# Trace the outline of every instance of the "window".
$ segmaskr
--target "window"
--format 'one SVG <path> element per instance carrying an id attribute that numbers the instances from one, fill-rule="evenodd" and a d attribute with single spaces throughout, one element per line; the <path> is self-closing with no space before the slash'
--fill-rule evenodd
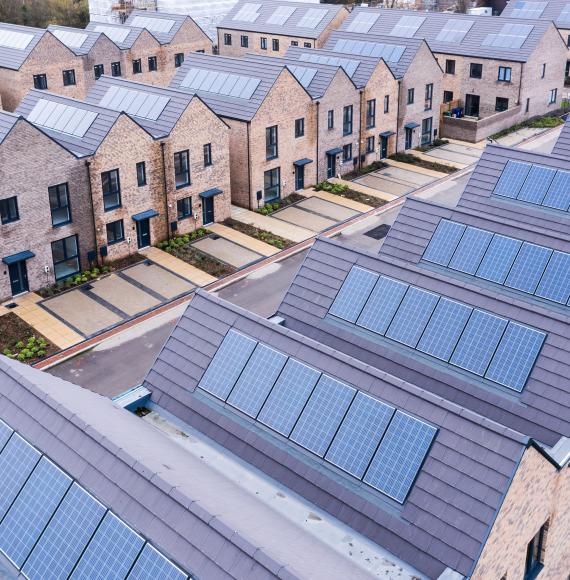
<path id="1" fill-rule="evenodd" d="M 266 128 L 266 159 L 269 160 L 278 157 L 278 126 L 273 126 Z"/>
<path id="2" fill-rule="evenodd" d="M 452 91 L 444 91 L 443 96 L 443 102 L 446 103 L 450 102 L 454 99 L 453 98 L 454 95 Z"/>
<path id="3" fill-rule="evenodd" d="M 112 62 L 111 65 L 111 73 L 113 77 L 117 77 L 121 76 L 121 63 L 119 62 Z"/>
<path id="4" fill-rule="evenodd" d="M 279 50 L 279 39 L 272 39 L 272 50 L 278 52 Z"/>
<path id="5" fill-rule="evenodd" d="M 525 113 L 527 113 L 529 112 L 530 102 L 530 98 L 527 98 L 526 101 L 525 109 Z"/>
<path id="6" fill-rule="evenodd" d="M 191 184 L 190 177 L 189 150 L 174 153 L 175 184 L 177 189 L 187 186 Z"/>
<path id="7" fill-rule="evenodd" d="M 103 74 L 104 76 L 104 65 L 102 64 L 97 64 L 99 65 L 94 65 L 94 73 L 95 79 L 99 79 Z"/>
<path id="8" fill-rule="evenodd" d="M 19 220 L 19 214 L 18 209 L 17 198 L 18 197 L 14 196 L 9 198 L 0 200 L 0 223 L 5 224 Z"/>
<path id="9" fill-rule="evenodd" d="M 54 227 L 60 226 L 71 222 L 71 215 L 69 203 L 68 186 L 67 182 L 59 185 L 52 186 L 48 188 L 48 193 L 50 206 L 52 225 Z"/>
<path id="10" fill-rule="evenodd" d="M 499 66 L 498 71 L 498 80 L 500 81 L 507 82 L 511 82 L 511 74 L 512 70 L 511 67 L 507 67 Z"/>
<path id="11" fill-rule="evenodd" d="M 328 130 L 330 130 L 334 129 L 334 110 L 329 110 L 327 114 L 327 124 Z"/>
<path id="12" fill-rule="evenodd" d="M 557 89 L 551 89 L 549 95 L 549 104 L 553 104 L 556 103 L 557 99 Z"/>
<path id="13" fill-rule="evenodd" d="M 537 575 L 543 567 L 546 547 L 546 541 L 549 525 L 549 521 L 547 521 L 540 529 L 528 544 L 526 555 L 524 580 L 529 580 L 536 577 Z"/>
<path id="14" fill-rule="evenodd" d="M 445 73 L 447 74 L 454 75 L 455 73 L 455 69 L 456 61 L 454 60 L 447 59 L 445 65 Z"/>
<path id="15" fill-rule="evenodd" d="M 112 245 L 122 241 L 124 241 L 124 231 L 123 220 L 117 220 L 106 225 L 107 241 L 107 245 Z"/>
<path id="16" fill-rule="evenodd" d="M 298 41 L 291 41 L 291 46 L 293 46 L 297 47 L 299 45 Z"/>
<path id="17" fill-rule="evenodd" d="M 193 216 L 192 207 L 192 197 L 186 197 L 177 201 L 177 219 L 180 220 L 185 219 Z"/>
<path id="18" fill-rule="evenodd" d="M 385 95 L 384 98 L 384 114 L 389 113 L 389 95 Z"/>
<path id="19" fill-rule="evenodd" d="M 433 101 L 433 84 L 429 83 L 431 84 L 426 84 L 425 89 L 425 110 L 431 110 Z"/>
<path id="20" fill-rule="evenodd" d="M 233 45 L 232 44 L 232 35 L 228 33 L 225 33 L 224 36 L 224 45 L 229 46 Z"/>
<path id="21" fill-rule="evenodd" d="M 353 106 L 349 105 L 344 107 L 343 112 L 343 135 L 347 135 L 352 134 L 353 128 Z"/>
<path id="22" fill-rule="evenodd" d="M 156 71 L 158 70 L 157 61 L 157 57 L 155 56 L 151 56 L 149 57 L 148 58 L 148 70 L 151 72 Z"/>
<path id="23" fill-rule="evenodd" d="M 71 86 L 76 84 L 75 73 L 74 69 L 68 69 L 70 70 L 66 70 L 62 71 L 63 77 L 63 85 L 66 86 Z"/>
<path id="24" fill-rule="evenodd" d="M 264 173 L 264 198 L 265 202 L 274 200 L 279 199 L 281 194 L 280 187 L 280 168 L 275 168 Z"/>
<path id="25" fill-rule="evenodd" d="M 263 50 L 267 50 L 267 37 L 261 37 L 260 40 L 260 48 Z"/>
<path id="26" fill-rule="evenodd" d="M 104 210 L 109 211 L 121 206 L 120 184 L 118 168 L 101 174 L 103 194 Z"/>
<path id="27" fill-rule="evenodd" d="M 295 138 L 303 137 L 305 133 L 304 118 L 300 118 L 295 120 Z"/>
<path id="28" fill-rule="evenodd" d="M 73 235 L 63 239 L 56 241 L 51 244 L 55 279 L 59 281 L 77 274 L 80 270 L 80 265 L 77 236 Z"/>
<path id="29" fill-rule="evenodd" d="M 415 92 L 414 88 L 409 88 L 407 94 L 407 104 L 413 104 L 414 102 L 415 96 Z"/>
<path id="30" fill-rule="evenodd" d="M 347 162 L 351 160 L 352 158 L 352 144 L 347 144 L 343 146 L 343 162 Z"/>
<path id="31" fill-rule="evenodd" d="M 132 60 L 133 74 L 138 74 L 142 73 L 142 68 L 141 59 Z"/>
<path id="32" fill-rule="evenodd" d="M 367 101 L 366 118 L 366 129 L 374 128 L 376 124 L 376 99 L 372 99 Z"/>
<path id="33" fill-rule="evenodd" d="M 431 143 L 432 139 L 432 130 L 433 120 L 431 117 L 422 120 L 422 126 L 421 145 L 425 145 Z"/>
<path id="34" fill-rule="evenodd" d="M 312 48 L 312 44 L 309 42 L 304 42 L 304 47 L 307 48 Z"/>
<path id="35" fill-rule="evenodd" d="M 145 162 L 139 162 L 136 164 L 137 182 L 137 183 L 139 187 L 144 186 L 147 184 L 146 175 L 146 167 Z"/>
<path id="36" fill-rule="evenodd" d="M 482 77 L 482 64 L 476 63 L 471 63 L 470 66 L 470 77 L 473 78 L 481 79 Z"/>
<path id="37" fill-rule="evenodd" d="M 184 53 L 176 53 L 174 56 L 174 64 L 175 68 L 178 68 L 179 67 L 183 64 L 184 60 Z"/>
<path id="38" fill-rule="evenodd" d="M 544 78 L 546 73 L 546 63 L 543 63 L 541 67 L 541 78 Z"/>
<path id="39" fill-rule="evenodd" d="M 240 42 L 241 47 L 244 48 L 248 48 L 249 44 L 249 39 L 247 35 L 241 35 Z"/>
<path id="40" fill-rule="evenodd" d="M 33 76 L 34 86 L 35 89 L 44 90 L 48 90 L 47 77 L 45 74 L 38 74 L 40 75 L 35 75 Z"/>
<path id="41" fill-rule="evenodd" d="M 203 145 L 203 150 L 204 166 L 206 167 L 211 166 L 213 162 L 212 159 L 212 152 L 211 145 L 210 143 Z"/>
<path id="42" fill-rule="evenodd" d="M 568 35 L 567 38 L 567 46 L 570 47 L 570 35 Z"/>
<path id="43" fill-rule="evenodd" d="M 497 97 L 496 100 L 495 110 L 499 112 L 504 111 L 508 109 L 508 104 L 509 100 L 507 98 Z"/>
<path id="44" fill-rule="evenodd" d="M 375 150 L 375 136 L 371 136 L 367 138 L 366 143 L 366 153 L 373 153 Z"/>

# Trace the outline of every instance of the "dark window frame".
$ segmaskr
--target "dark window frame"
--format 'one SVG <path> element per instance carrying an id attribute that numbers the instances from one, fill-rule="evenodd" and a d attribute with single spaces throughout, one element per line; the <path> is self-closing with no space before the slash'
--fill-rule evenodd
<path id="1" fill-rule="evenodd" d="M 271 160 L 277 158 L 279 154 L 278 137 L 278 125 L 274 125 L 266 128 L 266 160 Z"/>
<path id="2" fill-rule="evenodd" d="M 368 136 L 366 142 L 366 152 L 367 154 L 374 153 L 375 151 L 375 136 Z"/>
<path id="3" fill-rule="evenodd" d="M 142 72 L 142 62 L 140 58 L 138 59 L 133 59 L 132 62 L 132 68 L 133 74 L 141 74 Z"/>
<path id="4" fill-rule="evenodd" d="M 50 206 L 50 210 L 52 225 L 53 228 L 63 226 L 72 222 L 72 217 L 69 196 L 69 188 L 67 182 L 48 187 L 48 199 Z M 67 218 L 64 220 L 55 222 L 54 218 L 54 212 L 57 212 L 61 210 L 67 210 Z M 52 194 L 57 201 L 57 205 L 52 205 Z"/>
<path id="5" fill-rule="evenodd" d="M 281 195 L 281 179 L 280 166 L 275 168 L 271 169 L 264 172 L 264 199 L 274 200 L 275 199 L 280 199 Z M 269 198 L 265 193 L 270 190 L 277 190 L 277 195 Z M 270 185 L 267 185 L 268 177 L 270 178 Z M 275 174 L 277 177 L 276 181 L 274 178 Z"/>
<path id="6" fill-rule="evenodd" d="M 12 196 L 0 200 L 0 224 L 4 225 L 18 221 L 20 218 L 18 205 L 17 196 Z"/>
<path id="7" fill-rule="evenodd" d="M 52 260 L 54 268 L 54 274 L 56 281 L 61 281 L 76 275 L 81 271 L 80 254 L 78 235 L 75 234 L 55 241 L 51 243 L 52 256 Z M 57 276 L 58 265 L 63 264 L 77 259 L 77 267 L 74 271 L 62 276 Z M 68 249 L 66 241 L 73 238 L 75 241 L 76 254 L 68 254 Z M 56 261 L 54 254 L 54 246 L 57 246 L 58 244 L 62 244 L 62 250 L 63 258 Z"/>
<path id="8" fill-rule="evenodd" d="M 157 72 L 158 70 L 158 64 L 157 57 L 155 56 L 149 56 L 148 59 L 148 68 L 149 72 Z"/>
<path id="9" fill-rule="evenodd" d="M 512 67 L 499 66 L 498 69 L 498 75 L 497 80 L 501 82 L 510 83 L 511 83 L 512 73 Z"/>
<path id="10" fill-rule="evenodd" d="M 187 197 L 183 198 L 177 200 L 177 220 L 179 221 L 193 217 L 192 196 Z"/>
<path id="11" fill-rule="evenodd" d="M 294 40 L 292 41 L 291 42 L 291 46 L 298 47 L 299 45 L 298 41 Z"/>
<path id="12" fill-rule="evenodd" d="M 33 75 L 33 80 L 34 88 L 38 90 L 48 90 L 47 74 L 43 73 L 41 74 Z"/>
<path id="13" fill-rule="evenodd" d="M 146 166 L 146 161 L 136 162 L 136 167 L 137 183 L 138 187 L 142 187 L 147 185 Z"/>
<path id="14" fill-rule="evenodd" d="M 353 131 L 353 105 L 348 105 L 343 108 L 343 136 L 351 135 Z"/>
<path id="15" fill-rule="evenodd" d="M 312 44 L 309 42 L 304 42 L 304 48 L 312 48 Z"/>
<path id="16" fill-rule="evenodd" d="M 76 84 L 76 80 L 75 69 L 67 69 L 62 71 L 63 82 L 63 86 L 75 86 Z"/>
<path id="17" fill-rule="evenodd" d="M 446 103 L 453 101 L 454 94 L 453 91 L 444 91 L 443 94 L 443 102 Z"/>
<path id="18" fill-rule="evenodd" d="M 556 103 L 557 99 L 557 88 L 553 89 L 552 88 L 549 92 L 549 105 L 554 104 Z"/>
<path id="19" fill-rule="evenodd" d="M 124 224 L 122 219 L 106 223 L 106 229 L 107 245 L 113 245 L 124 241 L 125 237 Z M 119 235 L 117 235 L 117 226 L 120 231 Z M 110 237 L 110 230 L 111 234 L 112 237 Z"/>
<path id="20" fill-rule="evenodd" d="M 540 573 L 544 566 L 544 557 L 546 549 L 546 543 L 549 526 L 549 520 L 547 520 L 533 537 L 527 545 L 527 548 L 525 556 L 525 566 L 523 580 L 534 580 Z"/>
<path id="21" fill-rule="evenodd" d="M 112 211 L 122 206 L 120 180 L 119 169 L 114 169 L 101 173 L 104 211 Z M 117 199 L 117 202 L 111 205 L 107 205 L 109 198 Z M 109 187 L 116 181 L 116 188 Z M 106 189 L 106 182 L 110 186 Z M 116 179 L 114 180 L 112 176 L 116 176 Z"/>
<path id="22" fill-rule="evenodd" d="M 114 77 L 120 77 L 122 74 L 121 66 L 121 62 L 120 61 L 116 61 L 111 63 L 111 75 Z"/>
<path id="23" fill-rule="evenodd" d="M 295 138 L 300 138 L 305 136 L 305 119 L 304 117 L 295 120 Z"/>
<path id="24" fill-rule="evenodd" d="M 212 150 L 211 142 L 203 145 L 203 149 L 204 167 L 208 167 L 213 165 Z"/>
<path id="25" fill-rule="evenodd" d="M 390 96 L 385 94 L 383 102 L 384 110 L 384 114 L 388 114 L 390 109 Z"/>
<path id="26" fill-rule="evenodd" d="M 174 153 L 174 164 L 175 186 L 177 190 L 191 185 L 190 163 L 189 150 L 184 150 Z M 178 180 L 181 175 L 184 178 L 182 182 L 178 183 Z"/>
<path id="27" fill-rule="evenodd" d="M 263 50 L 267 50 L 268 46 L 267 41 L 268 40 L 267 37 L 260 37 L 260 49 Z"/>
<path id="28" fill-rule="evenodd" d="M 482 79 L 483 71 L 483 65 L 480 63 L 470 63 L 470 78 L 478 79 Z"/>
<path id="29" fill-rule="evenodd" d="M 433 83 L 429 83 L 425 85 L 425 101 L 424 110 L 427 111 L 432 109 L 433 103 Z"/>
<path id="30" fill-rule="evenodd" d="M 376 125 L 376 99 L 371 99 L 367 101 L 366 112 L 366 129 L 373 129 Z"/>
<path id="31" fill-rule="evenodd" d="M 277 52 L 280 50 L 280 46 L 279 39 L 272 39 L 272 50 L 273 52 Z"/>
<path id="32" fill-rule="evenodd" d="M 407 104 L 409 105 L 414 104 L 415 98 L 415 89 L 413 88 L 409 88 L 407 92 Z"/>
<path id="33" fill-rule="evenodd" d="M 445 70 L 445 74 L 455 75 L 456 67 L 456 61 L 453 59 L 446 59 Z"/>
<path id="34" fill-rule="evenodd" d="M 229 33 L 224 33 L 224 45 L 227 46 L 232 46 L 232 35 Z"/>
<path id="35" fill-rule="evenodd" d="M 241 35 L 240 40 L 240 47 L 243 48 L 249 48 L 249 36 L 247 35 Z"/>
<path id="36" fill-rule="evenodd" d="M 352 142 L 348 144 L 344 144 L 343 147 L 342 161 L 345 163 L 351 161 L 353 158 Z"/>
<path id="37" fill-rule="evenodd" d="M 176 53 L 174 56 L 174 64 L 175 68 L 179 68 L 184 62 L 185 56 L 183 52 L 181 53 Z"/>
<path id="38" fill-rule="evenodd" d="M 496 97 L 495 110 L 495 111 L 500 112 L 508 110 L 508 107 L 509 99 L 504 97 Z"/>
<path id="39" fill-rule="evenodd" d="M 335 113 L 334 109 L 332 109 L 327 111 L 327 126 L 328 130 L 333 130 L 335 126 Z"/>
<path id="40" fill-rule="evenodd" d="M 546 75 L 546 71 L 547 63 L 543 63 L 541 66 L 541 74 L 540 78 L 544 79 Z"/>
<path id="41" fill-rule="evenodd" d="M 93 66 L 94 70 L 94 76 L 96 80 L 100 78 L 101 76 L 105 74 L 104 68 L 104 64 L 97 64 Z"/>

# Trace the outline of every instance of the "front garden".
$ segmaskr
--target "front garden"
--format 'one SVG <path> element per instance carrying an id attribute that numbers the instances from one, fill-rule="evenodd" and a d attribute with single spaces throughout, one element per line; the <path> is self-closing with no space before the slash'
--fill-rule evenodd
<path id="1" fill-rule="evenodd" d="M 409 153 L 396 153 L 389 158 L 398 162 L 410 164 L 442 173 L 450 174 L 458 170 L 453 167 L 437 162 L 428 161 Z"/>
<path id="2" fill-rule="evenodd" d="M 313 188 L 317 191 L 324 191 L 357 202 L 367 205 L 374 208 L 384 205 L 386 201 L 374 196 L 366 194 L 351 188 L 345 184 L 328 182 L 327 180 L 318 184 Z"/>
<path id="3" fill-rule="evenodd" d="M 222 223 L 227 227 L 231 228 L 241 233 L 271 245 L 281 250 L 290 248 L 296 244 L 292 241 L 255 226 L 238 221 L 232 218 L 228 218 Z"/>
<path id="4" fill-rule="evenodd" d="M 38 333 L 28 324 L 14 313 L 11 312 L 0 317 L 0 353 L 10 358 L 29 364 L 33 364 L 46 357 L 55 353 L 58 349 L 48 341 L 45 337 Z"/>
<path id="5" fill-rule="evenodd" d="M 298 193 L 293 193 L 288 196 L 284 198 L 277 200 L 274 202 L 267 203 L 262 207 L 255 210 L 256 212 L 266 216 L 271 214 L 278 210 L 298 202 L 306 198 Z"/>
<path id="6" fill-rule="evenodd" d="M 564 120 L 557 116 L 542 116 L 544 117 L 539 117 L 522 122 L 494 134 L 489 137 L 490 139 L 495 140 L 499 139 L 512 133 L 524 128 L 528 128 L 547 129 L 554 128 L 564 123 Z"/>
<path id="7" fill-rule="evenodd" d="M 359 177 L 388 167 L 388 164 L 382 161 L 374 161 L 368 165 L 364 166 L 363 165 L 360 169 L 356 169 L 343 175 L 342 178 L 349 181 L 353 180 Z"/>

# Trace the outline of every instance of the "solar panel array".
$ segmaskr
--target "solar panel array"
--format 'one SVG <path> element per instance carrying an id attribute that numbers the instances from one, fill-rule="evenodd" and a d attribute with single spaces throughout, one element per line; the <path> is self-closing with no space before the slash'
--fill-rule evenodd
<path id="1" fill-rule="evenodd" d="M 327 10 L 311 8 L 310 7 L 297 24 L 298 27 L 315 29 L 329 12 Z"/>
<path id="2" fill-rule="evenodd" d="M 0 46 L 20 50 L 25 50 L 30 43 L 34 39 L 34 34 L 25 33 L 7 29 L 0 29 Z"/>
<path id="3" fill-rule="evenodd" d="M 387 62 L 399 62 L 405 51 L 405 46 L 372 42 L 355 40 L 340 39 L 336 41 L 333 51 L 348 54 L 377 57 L 382 58 Z"/>
<path id="4" fill-rule="evenodd" d="M 423 23 L 426 19 L 425 17 L 413 16 L 402 16 L 394 27 L 390 33 L 390 36 L 397 36 L 409 38 L 412 38 Z"/>
<path id="5" fill-rule="evenodd" d="M 84 109 L 45 99 L 39 99 L 34 106 L 28 115 L 27 120 L 37 125 L 59 132 L 78 137 L 83 137 L 89 129 L 97 117 L 98 113 Z"/>
<path id="6" fill-rule="evenodd" d="M 115 42 L 122 43 L 127 38 L 131 31 L 127 28 L 122 28 L 102 25 L 98 25 L 93 29 L 97 32 L 103 33 Z"/>
<path id="7" fill-rule="evenodd" d="M 547 6 L 547 2 L 536 2 L 516 1 L 515 6 L 510 15 L 510 17 L 515 18 L 539 19 L 542 14 Z"/>
<path id="8" fill-rule="evenodd" d="M 345 70 L 349 77 L 352 77 L 360 65 L 360 61 L 356 60 L 341 58 L 319 54 L 314 54 L 304 53 L 299 56 L 299 60 L 305 62 L 309 62 L 334 66 L 341 67 Z"/>
<path id="9" fill-rule="evenodd" d="M 308 87 L 316 75 L 317 73 L 317 69 L 309 68 L 304 67 L 295 65 L 287 65 L 287 67 L 297 79 L 304 88 Z"/>
<path id="10" fill-rule="evenodd" d="M 563 24 L 570 25 L 570 4 L 566 4 L 563 8 L 558 18 L 557 17 L 556 23 L 559 25 Z"/>
<path id="11" fill-rule="evenodd" d="M 268 17 L 267 22 L 268 24 L 277 25 L 283 25 L 292 15 L 296 11 L 296 7 L 286 6 L 280 6 Z"/>
<path id="12" fill-rule="evenodd" d="M 561 304 L 570 305 L 570 254 L 498 234 L 448 220 L 441 220 L 432 237 L 423 255 L 424 260 L 537 296 Z"/>
<path id="13" fill-rule="evenodd" d="M 233 17 L 233 20 L 239 21 L 250 22 L 255 22 L 259 16 L 259 10 L 262 5 L 255 3 L 245 3 L 240 9 Z"/>
<path id="14" fill-rule="evenodd" d="M 437 431 L 434 427 L 362 392 L 357 389 L 264 344 L 230 329 L 201 379 L 199 387 L 347 473 L 401 503 L 405 501 Z"/>
<path id="15" fill-rule="evenodd" d="M 567 212 L 570 208 L 570 172 L 552 169 L 537 165 L 508 160 L 493 191 L 495 195 Z"/>
<path id="16" fill-rule="evenodd" d="M 348 26 L 347 29 L 348 32 L 363 33 L 368 33 L 379 17 L 379 14 L 375 14 L 368 12 L 361 12 L 357 13 L 355 17 Z"/>
<path id="17" fill-rule="evenodd" d="M 499 33 L 492 33 L 487 35 L 482 42 L 482 46 L 486 46 L 506 48 L 520 48 L 524 43 L 533 29 L 534 27 L 530 25 L 514 24 L 510 23 L 504 25 Z"/>
<path id="18" fill-rule="evenodd" d="M 466 35 L 473 25 L 475 21 L 467 20 L 461 20 L 449 19 L 436 37 L 436 40 L 442 42 L 461 43 Z"/>
<path id="19" fill-rule="evenodd" d="M 176 23 L 175 20 L 163 18 L 157 18 L 142 16 L 135 16 L 132 21 L 131 25 L 134 27 L 144 28 L 153 32 L 162 33 L 169 33 Z"/>
<path id="20" fill-rule="evenodd" d="M 92 580 L 96 578 L 126 578 L 135 580 L 185 580 L 189 576 L 166 558 L 46 457 L 0 420 L 0 542 L 0 550 L 25 577 L 34 580 L 67 578 Z"/>
<path id="21" fill-rule="evenodd" d="M 88 34 L 80 32 L 76 32 L 67 30 L 53 29 L 49 31 L 64 44 L 69 47 L 74 48 L 80 48 L 84 44 L 88 37 Z"/>
<path id="22" fill-rule="evenodd" d="M 545 333 L 411 285 L 355 266 L 349 273 L 329 310 L 329 314 L 418 351 L 518 392 L 522 391 L 546 337 Z"/>
<path id="23" fill-rule="evenodd" d="M 245 99 L 250 99 L 261 82 L 260 79 L 216 71 L 194 68 L 190 68 L 184 78 L 181 82 L 181 86 L 196 90 L 238 98 Z"/>
<path id="24" fill-rule="evenodd" d="M 171 98 L 150 92 L 128 89 L 124 87 L 114 86 L 110 86 L 98 105 L 117 111 L 124 111 L 134 116 L 152 120 L 158 119 L 169 102 Z"/>

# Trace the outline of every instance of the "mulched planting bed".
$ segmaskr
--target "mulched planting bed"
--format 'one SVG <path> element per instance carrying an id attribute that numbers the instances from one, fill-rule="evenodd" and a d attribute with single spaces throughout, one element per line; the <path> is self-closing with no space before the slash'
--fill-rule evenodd
<path id="1" fill-rule="evenodd" d="M 228 227 L 280 249 L 287 249 L 295 245 L 295 242 L 274 234 L 266 230 L 235 220 L 232 218 L 227 218 L 222 224 Z"/>
<path id="2" fill-rule="evenodd" d="M 387 202 L 374 196 L 368 195 L 353 189 L 346 185 L 341 183 L 333 183 L 325 181 L 315 185 L 315 191 L 323 191 L 361 203 L 375 208 L 383 205 Z"/>
<path id="3" fill-rule="evenodd" d="M 445 145 L 449 143 L 449 141 L 445 139 L 435 139 L 433 142 L 427 145 L 421 146 L 414 148 L 418 151 L 422 152 L 426 152 L 439 147 Z"/>
<path id="4" fill-rule="evenodd" d="M 412 154 L 402 153 L 391 155 L 390 159 L 400 162 L 415 165 L 427 169 L 429 169 L 443 173 L 450 174 L 456 172 L 456 168 L 439 163 L 424 160 Z"/>
<path id="5" fill-rule="evenodd" d="M 6 356 L 19 360 L 28 364 L 33 364 L 58 351 L 59 349 L 53 345 L 42 335 L 36 331 L 28 324 L 12 312 L 0 317 L 0 352 Z"/>
<path id="6" fill-rule="evenodd" d="M 168 252 L 174 256 L 195 267 L 200 269 L 213 276 L 219 278 L 229 275 L 237 271 L 237 269 L 214 258 L 206 254 L 195 248 L 188 243 L 177 247 Z"/>
<path id="7" fill-rule="evenodd" d="M 345 180 L 353 180 L 357 178 L 372 172 L 386 168 L 388 165 L 387 163 L 380 161 L 375 161 L 370 164 L 361 168 L 362 169 L 352 171 L 343 175 L 342 178 Z"/>
<path id="8" fill-rule="evenodd" d="M 284 198 L 277 201 L 268 203 L 263 206 L 255 211 L 264 215 L 269 215 L 283 208 L 303 200 L 305 197 L 297 193 L 293 193 L 288 196 Z"/>

